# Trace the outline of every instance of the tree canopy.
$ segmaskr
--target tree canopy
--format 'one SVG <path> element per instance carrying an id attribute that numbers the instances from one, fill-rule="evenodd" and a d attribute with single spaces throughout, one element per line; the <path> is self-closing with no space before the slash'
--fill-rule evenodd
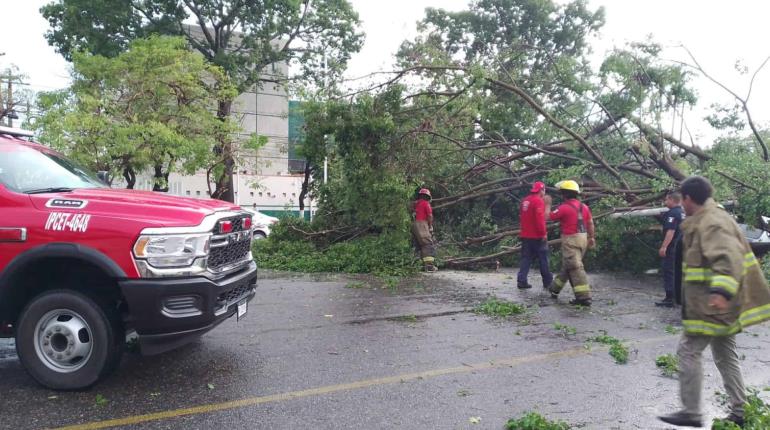
<path id="1" fill-rule="evenodd" d="M 314 225 L 297 228 L 318 245 L 385 231 L 407 234 L 408 206 L 400 202 L 410 200 L 416 187 L 426 186 L 433 191 L 437 234 L 444 263 L 459 268 L 507 259 L 518 253 L 518 204 L 535 181 L 544 181 L 553 192 L 555 182 L 572 178 L 580 183 L 583 199 L 593 208 L 599 223 L 599 265 L 616 266 L 643 239 L 657 241 L 641 220 L 609 220 L 608 213 L 659 206 L 666 192 L 692 173 L 714 174 L 717 164 L 726 172 L 718 182 L 723 197 L 752 183 L 715 159 L 727 150 L 709 150 L 675 136 L 665 124 L 682 120 L 682 111 L 698 101 L 689 82 L 696 70 L 661 58 L 659 45 L 649 39 L 613 50 L 596 69 L 588 60 L 592 38 L 600 31 L 604 18 L 602 9 L 591 10 L 583 0 L 557 4 L 549 0 L 494 1 L 476 0 L 460 13 L 428 8 L 417 37 L 403 43 L 396 59 L 397 71 L 379 83 L 338 98 L 305 104 L 307 135 L 302 149 L 311 164 L 318 166 L 328 157 L 331 175 L 329 183 L 310 183 L 311 190 L 322 199 Z M 649 258 L 639 257 L 640 266 L 655 264 L 656 254 L 651 252 Z M 734 150 L 736 141 L 724 145 Z"/>
<path id="2" fill-rule="evenodd" d="M 155 34 L 174 35 L 182 37 L 211 64 L 219 66 L 239 94 L 266 81 L 286 83 L 288 77 L 264 72 L 271 64 L 284 62 L 298 66 L 301 71 L 295 78 L 310 82 L 318 82 L 339 77 L 351 55 L 360 49 L 364 37 L 358 29 L 358 16 L 347 0 L 56 0 L 42 7 L 41 12 L 51 25 L 46 38 L 65 58 L 74 59 L 77 52 L 83 51 L 107 57 L 117 56 L 128 48 L 132 40 Z M 216 184 L 213 197 L 233 201 L 232 178 L 238 144 L 232 141 L 232 136 L 221 136 L 215 150 L 218 157 L 213 180 Z M 218 101 L 217 116 L 223 120 L 230 117 L 234 95 Z"/>
<path id="3" fill-rule="evenodd" d="M 168 175 L 173 171 L 192 173 L 209 165 L 213 155 L 211 149 L 221 134 L 231 133 L 235 127 L 232 122 L 219 120 L 210 108 L 216 99 L 233 96 L 235 92 L 221 69 L 206 62 L 201 55 L 188 50 L 182 38 L 152 37 L 132 41 L 126 50 L 112 58 L 78 52 L 73 55 L 73 84 L 68 90 L 42 94 L 39 99 L 40 109 L 44 114 L 33 122 L 41 141 L 67 153 L 82 163 L 96 170 L 106 170 L 123 177 L 129 188 L 133 188 L 138 173 L 150 168 L 154 173 L 154 190 L 167 190 Z"/>

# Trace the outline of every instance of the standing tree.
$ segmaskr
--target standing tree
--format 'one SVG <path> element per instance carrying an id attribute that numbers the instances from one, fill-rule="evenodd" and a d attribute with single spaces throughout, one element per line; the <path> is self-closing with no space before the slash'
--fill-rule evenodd
<path id="1" fill-rule="evenodd" d="M 188 50 L 182 38 L 152 37 L 131 42 L 127 50 L 113 58 L 83 53 L 73 54 L 73 85 L 69 90 L 43 94 L 39 100 L 39 109 L 42 113 L 33 123 L 43 141 L 97 170 L 106 170 L 123 176 L 129 189 L 134 187 L 137 173 L 150 167 L 154 173 L 154 190 L 167 191 L 169 174 L 176 169 L 191 173 L 209 164 L 212 157 L 210 149 L 221 136 L 231 133 L 235 127 L 229 119 L 219 120 L 209 108 L 215 100 L 233 97 L 236 91 L 228 82 L 221 69 L 206 62 L 201 55 Z"/>
<path id="2" fill-rule="evenodd" d="M 297 65 L 302 72 L 297 76 L 319 82 L 325 78 L 334 78 L 340 75 L 351 55 L 361 48 L 363 36 L 358 30 L 358 15 L 347 0 L 57 0 L 40 9 L 52 28 L 45 37 L 67 59 L 80 50 L 111 57 L 125 50 L 131 40 L 151 34 L 183 35 L 189 45 L 203 55 L 207 61 L 222 68 L 239 94 L 266 81 L 285 83 L 286 78 L 266 77 L 261 72 L 269 65 L 280 62 Z M 233 202 L 232 182 L 236 148 L 231 135 L 222 135 L 215 149 L 218 159 L 214 170 L 216 187 L 211 196 Z M 234 97 L 222 97 L 217 102 L 217 115 L 222 121 L 230 117 Z M 196 24 L 187 25 L 192 18 Z"/>

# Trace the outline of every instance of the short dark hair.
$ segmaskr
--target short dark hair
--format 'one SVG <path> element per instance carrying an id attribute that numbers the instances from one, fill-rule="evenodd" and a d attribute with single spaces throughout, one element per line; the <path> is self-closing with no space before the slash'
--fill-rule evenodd
<path id="1" fill-rule="evenodd" d="M 667 192 L 666 197 L 671 198 L 674 202 L 679 203 L 681 202 L 682 198 L 682 193 L 676 190 L 672 190 Z"/>
<path id="2" fill-rule="evenodd" d="M 570 190 L 561 190 L 561 194 L 563 198 L 564 199 L 566 200 L 570 199 L 574 199 L 578 197 L 578 193 L 576 191 Z"/>
<path id="3" fill-rule="evenodd" d="M 703 205 L 708 198 L 712 197 L 713 193 L 713 187 L 706 177 L 698 176 L 690 176 L 683 181 L 680 188 L 681 195 L 684 197 L 690 197 L 697 205 Z"/>

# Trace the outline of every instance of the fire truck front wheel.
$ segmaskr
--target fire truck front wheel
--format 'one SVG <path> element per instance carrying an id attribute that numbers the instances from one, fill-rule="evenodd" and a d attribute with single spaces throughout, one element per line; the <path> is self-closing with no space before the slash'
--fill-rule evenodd
<path id="1" fill-rule="evenodd" d="M 125 337 L 120 324 L 119 314 L 113 306 L 102 304 L 79 292 L 70 290 L 54 290 L 42 293 L 29 302 L 19 318 L 16 333 L 16 349 L 21 362 L 29 374 L 39 383 L 49 388 L 57 390 L 76 390 L 88 388 L 117 367 L 121 356 Z"/>

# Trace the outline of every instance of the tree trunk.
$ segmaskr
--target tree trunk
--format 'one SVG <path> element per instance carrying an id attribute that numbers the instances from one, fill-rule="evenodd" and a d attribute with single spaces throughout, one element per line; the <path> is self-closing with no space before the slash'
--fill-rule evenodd
<path id="1" fill-rule="evenodd" d="M 299 202 L 299 210 L 303 211 L 305 207 L 304 200 L 309 192 L 309 181 L 312 174 L 312 170 L 310 163 L 306 161 L 305 165 L 304 178 L 303 183 L 301 187 L 301 191 L 298 198 Z"/>
<path id="2" fill-rule="evenodd" d="M 123 176 L 126 181 L 127 185 L 126 184 L 126 189 L 134 189 L 136 181 L 136 174 L 132 167 L 128 166 L 125 166 L 123 170 Z"/>
<path id="3" fill-rule="evenodd" d="M 233 144 L 229 135 L 221 135 L 215 151 L 222 161 L 223 169 L 221 173 L 215 179 L 215 189 L 211 196 L 213 198 L 222 200 L 234 203 L 234 197 L 233 174 L 235 163 L 233 152 Z M 222 121 L 226 121 L 230 116 L 232 105 L 232 100 L 220 100 L 218 103 L 217 117 Z"/>
<path id="4" fill-rule="evenodd" d="M 768 151 L 768 148 L 763 139 L 761 135 L 757 129 L 752 118 L 749 110 L 746 101 L 741 100 L 743 109 L 746 114 L 747 119 L 750 127 L 762 151 L 763 160 L 766 162 L 770 161 L 770 155 Z"/>
<path id="5" fill-rule="evenodd" d="M 156 164 L 154 167 L 154 176 L 153 191 L 164 192 L 169 192 L 169 187 L 168 180 L 170 171 L 168 169 L 165 173 L 163 170 L 163 166 L 160 164 Z"/>

